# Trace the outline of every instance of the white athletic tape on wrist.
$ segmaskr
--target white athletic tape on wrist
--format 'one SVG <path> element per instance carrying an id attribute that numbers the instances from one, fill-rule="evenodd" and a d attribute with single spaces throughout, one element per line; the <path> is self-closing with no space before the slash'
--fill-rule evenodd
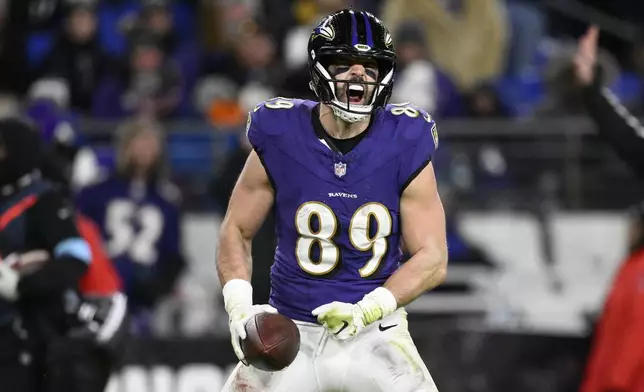
<path id="1" fill-rule="evenodd" d="M 250 282 L 242 279 L 232 279 L 225 284 L 222 290 L 226 311 L 230 313 L 232 309 L 239 307 L 252 306 L 252 298 L 253 290 Z"/>
<path id="2" fill-rule="evenodd" d="M 379 287 L 366 295 L 358 304 L 363 311 L 365 325 L 375 322 L 375 321 L 386 317 L 394 312 L 398 307 L 397 301 L 393 294 L 387 289 L 383 287 Z"/>

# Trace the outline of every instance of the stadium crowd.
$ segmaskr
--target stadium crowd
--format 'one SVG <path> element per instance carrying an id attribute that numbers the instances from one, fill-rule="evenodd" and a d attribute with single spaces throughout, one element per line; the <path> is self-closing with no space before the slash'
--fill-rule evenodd
<path id="1" fill-rule="evenodd" d="M 572 22 L 538 1 L 526 0 L 415 0 L 296 0 L 245 1 L 129 0 L 33 0 L 22 2 L 2 2 L 0 24 L 3 32 L 0 52 L 2 103 L 4 108 L 23 97 L 55 96 L 58 106 L 81 115 L 101 119 L 116 119 L 131 115 L 146 115 L 158 118 L 205 118 L 220 129 L 243 124 L 246 112 L 262 99 L 275 96 L 310 97 L 305 50 L 307 36 L 322 14 L 351 5 L 377 14 L 393 31 L 398 48 L 400 67 L 394 101 L 412 101 L 438 117 L 503 117 L 577 114 L 582 109 L 578 99 L 571 99 L 576 90 L 571 85 L 570 61 L 574 45 L 569 38 L 584 32 L 584 24 Z M 635 36 L 630 43 L 607 36 L 606 43 L 611 50 L 601 54 L 600 60 L 607 71 L 607 82 L 632 106 L 641 108 L 643 60 L 642 48 Z M 643 14 L 637 2 L 611 1 L 606 12 L 635 23 Z"/>
<path id="2" fill-rule="evenodd" d="M 122 166 L 134 163 L 144 168 L 138 173 L 127 172 L 127 178 L 168 175 L 162 124 L 186 120 L 208 125 L 210 131 L 229 141 L 213 179 L 212 166 L 207 165 L 208 195 L 220 215 L 224 211 L 231 190 L 250 148 L 242 132 L 248 112 L 260 101 L 277 96 L 311 98 L 306 51 L 307 38 L 321 16 L 348 6 L 365 9 L 380 17 L 393 32 L 399 59 L 399 68 L 392 101 L 409 101 L 427 110 L 438 120 L 453 118 L 534 118 L 583 114 L 583 101 L 572 70 L 576 39 L 588 25 L 568 18 L 547 3 L 534 0 L 192 0 L 33 0 L 0 2 L 0 114 L 24 112 L 37 124 L 45 139 L 72 146 L 78 151 L 73 181 L 81 209 L 98 221 L 105 220 L 102 228 L 115 261 L 126 278 L 127 293 L 144 307 L 155 305 L 160 298 L 170 293 L 185 263 L 175 247 L 165 254 L 169 260 L 155 278 L 123 266 L 118 257 L 139 257 L 139 265 L 151 265 L 154 255 L 139 241 L 137 247 L 112 233 L 130 218 L 127 205 L 118 209 L 116 218 L 95 206 L 97 199 L 82 188 L 101 180 L 101 173 L 123 174 Z M 604 34 L 598 60 L 604 70 L 604 80 L 621 100 L 637 114 L 644 110 L 644 48 L 634 33 L 627 38 Z M 490 143 L 479 146 L 474 176 L 484 177 L 484 185 L 476 184 L 478 194 L 505 187 L 509 177 L 503 152 Z M 436 159 L 450 160 L 448 164 L 437 163 L 439 181 L 452 183 L 445 193 L 458 188 L 473 188 L 458 163 L 471 157 L 450 152 L 449 145 Z M 490 262 L 480 251 L 462 239 L 452 217 L 453 205 L 447 205 L 451 260 Z M 644 7 L 634 1 L 584 2 L 622 19 L 625 24 L 644 20 Z M 172 216 L 193 205 L 190 190 L 175 176 L 184 196 L 181 209 L 179 192 L 170 185 L 159 192 Z M 274 245 L 269 218 L 255 252 L 266 275 Z M 95 124 L 107 124 L 117 143 L 106 148 L 84 146 Z M 176 217 L 152 236 L 178 238 Z M 211 148 L 197 143 L 190 144 L 186 155 L 198 155 L 198 150 Z M 140 215 L 138 225 L 155 221 L 154 214 Z M 117 127 L 126 118 L 134 119 Z"/>

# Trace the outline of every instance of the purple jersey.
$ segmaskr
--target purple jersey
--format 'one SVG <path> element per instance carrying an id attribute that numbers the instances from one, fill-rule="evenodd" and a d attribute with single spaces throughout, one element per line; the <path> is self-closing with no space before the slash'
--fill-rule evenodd
<path id="1" fill-rule="evenodd" d="M 410 105 L 390 105 L 374 114 L 371 126 L 362 140 L 347 155 L 335 152 L 315 133 L 313 115 L 316 102 L 278 98 L 259 104 L 250 115 L 247 126 L 249 140 L 261 159 L 275 190 L 276 225 L 278 244 L 271 272 L 271 303 L 280 313 L 297 320 L 317 322 L 311 311 L 320 305 L 334 301 L 356 303 L 367 293 L 380 286 L 397 270 L 402 257 L 400 246 L 400 198 L 404 189 L 430 161 L 438 142 L 435 124 L 427 113 Z"/>

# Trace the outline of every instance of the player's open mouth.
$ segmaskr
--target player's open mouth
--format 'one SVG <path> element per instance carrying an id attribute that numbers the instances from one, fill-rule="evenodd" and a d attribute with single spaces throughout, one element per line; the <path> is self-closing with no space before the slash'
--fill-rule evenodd
<path id="1" fill-rule="evenodd" d="M 355 84 L 349 84 L 348 88 L 346 93 L 348 102 L 354 104 L 360 104 L 362 103 L 365 91 L 365 87 L 363 85 Z"/>

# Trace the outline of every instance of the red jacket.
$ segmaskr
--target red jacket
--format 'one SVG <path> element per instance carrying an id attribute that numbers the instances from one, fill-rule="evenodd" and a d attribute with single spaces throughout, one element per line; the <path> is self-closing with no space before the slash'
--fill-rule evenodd
<path id="1" fill-rule="evenodd" d="M 104 249 L 100 231 L 94 222 L 79 214 L 77 214 L 76 222 L 80 235 L 86 240 L 90 247 L 92 254 L 92 261 L 87 271 L 80 281 L 79 288 L 82 294 L 97 295 L 110 295 L 120 290 L 122 283 L 109 257 Z"/>
<path id="2" fill-rule="evenodd" d="M 629 257 L 619 270 L 614 280 L 597 327 L 596 334 L 588 361 L 586 371 L 580 392 L 644 392 L 644 250 L 640 250 Z"/>

